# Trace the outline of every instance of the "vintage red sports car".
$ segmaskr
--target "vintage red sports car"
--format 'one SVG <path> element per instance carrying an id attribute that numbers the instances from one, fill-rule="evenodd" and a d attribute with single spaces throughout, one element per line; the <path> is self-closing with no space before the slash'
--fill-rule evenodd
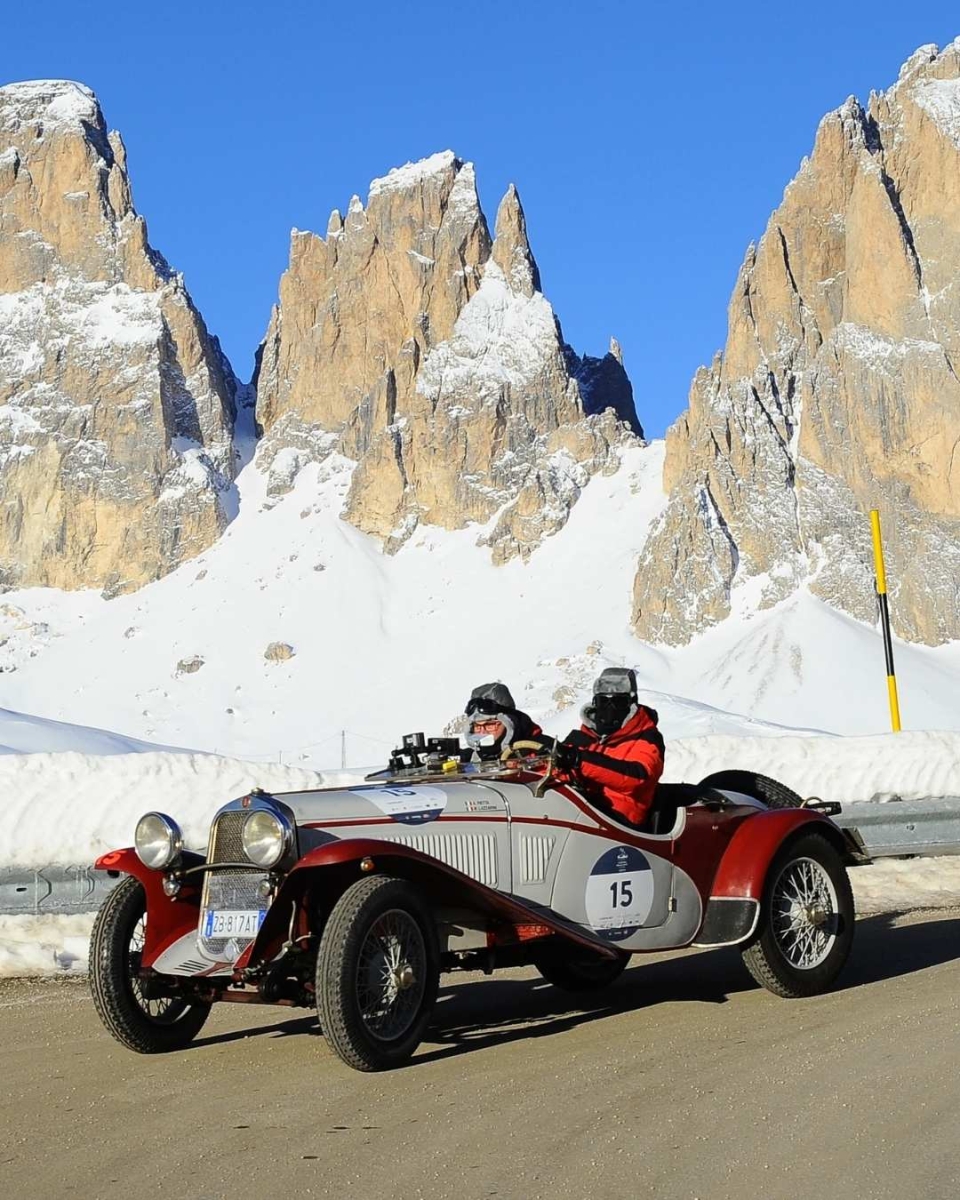
<path id="1" fill-rule="evenodd" d="M 214 816 L 205 853 L 185 849 L 177 822 L 162 813 L 147 813 L 137 825 L 133 847 L 102 855 L 96 867 L 125 878 L 107 895 L 92 933 L 89 977 L 97 1010 L 108 1030 L 127 1047 L 143 1053 L 177 1050 L 198 1035 L 214 1002 L 255 1002 L 316 1007 L 324 1035 L 344 1062 L 362 1071 L 388 1068 L 406 1061 L 422 1040 L 436 999 L 440 972 L 532 964 L 551 984 L 575 990 L 604 987 L 620 976 L 632 954 L 690 946 L 741 945 L 747 968 L 761 984 L 782 997 L 810 996 L 830 988 L 850 953 L 855 915 L 846 866 L 858 857 L 856 838 L 829 819 L 838 807 L 802 799 L 771 779 L 741 771 L 722 771 L 696 784 L 661 784 L 645 828 L 628 826 L 552 775 L 552 761 L 544 758 L 479 764 L 444 756 L 445 742 L 416 736 L 390 771 L 353 786 L 271 795 L 256 790 L 223 806 Z"/>

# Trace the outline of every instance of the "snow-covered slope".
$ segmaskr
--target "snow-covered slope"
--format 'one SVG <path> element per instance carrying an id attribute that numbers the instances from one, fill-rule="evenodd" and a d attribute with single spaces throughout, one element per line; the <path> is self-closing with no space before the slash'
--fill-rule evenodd
<path id="1" fill-rule="evenodd" d="M 291 493 L 277 500 L 267 498 L 263 477 L 252 464 L 239 476 L 240 512 L 219 542 L 198 559 L 132 595 L 105 601 L 97 594 L 38 589 L 8 593 L 0 610 L 0 685 L 3 705 L 40 716 L 101 726 L 129 737 L 233 755 L 317 766 L 378 762 L 403 731 L 440 730 L 457 718 L 471 686 L 494 677 L 508 681 L 519 702 L 553 732 L 567 733 L 599 670 L 612 662 L 635 665 L 668 739 L 707 733 L 814 731 L 867 735 L 889 729 L 882 649 L 878 633 L 803 593 L 758 615 L 743 596 L 743 612 L 681 649 L 654 648 L 635 639 L 629 628 L 630 582 L 647 529 L 661 508 L 662 443 L 622 448 L 619 471 L 590 480 L 564 529 L 544 543 L 529 561 L 494 566 L 476 544 L 483 526 L 452 533 L 422 526 L 394 558 L 338 515 L 352 466 L 336 458 L 304 469 Z M 905 729 L 960 729 L 960 645 L 932 649 L 898 644 L 897 661 Z M 268 644 L 287 643 L 293 656 L 278 662 L 264 658 Z"/>
<path id="2" fill-rule="evenodd" d="M 98 729 L 40 718 L 0 708 L 0 754 L 22 754 L 76 752 L 89 755 L 113 755 L 166 750 L 177 753 L 175 748 L 162 746 Z"/>

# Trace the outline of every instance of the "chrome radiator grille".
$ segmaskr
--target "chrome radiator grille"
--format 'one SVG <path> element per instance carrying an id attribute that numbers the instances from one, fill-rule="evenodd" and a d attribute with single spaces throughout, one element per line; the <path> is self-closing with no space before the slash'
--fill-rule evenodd
<path id="1" fill-rule="evenodd" d="M 254 938 L 250 937 L 229 938 L 219 937 L 205 938 L 203 932 L 206 911 L 265 911 L 269 904 L 258 892 L 259 885 L 267 878 L 267 871 L 225 869 L 206 871 L 202 896 L 199 940 L 204 952 L 218 959 L 235 960 Z M 239 863 L 248 861 L 242 847 L 241 832 L 243 823 L 248 814 L 244 811 L 229 811 L 219 816 L 212 826 L 208 846 L 208 863 Z"/>
<path id="2" fill-rule="evenodd" d="M 247 859 L 243 849 L 241 834 L 243 824 L 249 813 L 243 811 L 223 813 L 217 820 L 211 831 L 208 853 L 208 862 L 243 862 Z"/>

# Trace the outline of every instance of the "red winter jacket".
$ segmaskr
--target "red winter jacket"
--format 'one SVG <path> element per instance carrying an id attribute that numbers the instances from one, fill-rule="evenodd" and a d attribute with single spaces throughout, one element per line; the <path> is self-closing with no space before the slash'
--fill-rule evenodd
<path id="1" fill-rule="evenodd" d="M 579 734 L 571 735 L 570 740 L 580 751 L 580 764 L 576 773 L 585 786 L 588 798 L 599 793 L 606 805 L 632 824 L 641 825 L 647 816 L 664 764 L 664 743 L 657 726 L 657 712 L 640 705 L 636 714 L 614 733 L 601 738 L 589 725 L 582 725 Z"/>

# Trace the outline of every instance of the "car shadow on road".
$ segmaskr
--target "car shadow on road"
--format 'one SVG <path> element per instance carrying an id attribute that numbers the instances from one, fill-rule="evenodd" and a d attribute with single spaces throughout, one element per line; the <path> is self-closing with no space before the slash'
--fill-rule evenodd
<path id="1" fill-rule="evenodd" d="M 757 989 L 736 948 L 720 948 L 649 961 L 639 955 L 617 983 L 597 993 L 568 994 L 539 978 L 520 979 L 494 976 L 488 979 L 445 977 L 433 1021 L 425 1039 L 426 1050 L 411 1061 L 413 1066 L 509 1042 L 557 1034 L 584 1024 L 663 1003 L 691 1002 L 721 1005 L 739 993 Z M 852 954 L 838 984 L 841 991 L 891 980 L 960 958 L 960 920 L 950 916 L 898 926 L 896 913 L 859 919 Z M 322 1034 L 315 1014 L 198 1038 L 191 1047 L 199 1048 L 251 1037 Z"/>
<path id="2" fill-rule="evenodd" d="M 413 1065 L 516 1040 L 556 1034 L 586 1023 L 666 1002 L 726 1003 L 736 993 L 758 989 L 734 947 L 684 955 L 645 964 L 640 956 L 616 985 L 591 995 L 564 993 L 543 981 L 492 979 L 477 987 L 463 984 L 442 989 L 432 1029 L 425 1039 L 437 1047 L 413 1059 Z M 904 976 L 960 958 L 960 922 L 955 917 L 897 926 L 895 913 L 859 919 L 851 957 L 839 981 L 838 990 L 846 990 Z"/>
<path id="3" fill-rule="evenodd" d="M 197 1038 L 183 1049 L 188 1051 L 255 1037 L 282 1037 L 311 1035 L 320 1035 L 321 1031 L 316 1012 L 309 1015 L 272 1023 L 268 1025 L 253 1025 L 237 1030 Z M 263 1006 L 250 1005 L 249 1007 L 260 1013 L 266 1011 Z M 216 1007 L 231 1007 L 228 1005 L 217 1005 Z"/>
<path id="4" fill-rule="evenodd" d="M 666 1002 L 726 1003 L 733 994 L 754 987 L 735 950 L 722 949 L 647 963 L 638 958 L 616 984 L 595 993 L 567 993 L 539 978 L 523 980 L 494 978 L 477 983 L 464 983 L 442 988 L 434 1019 L 425 1041 L 438 1047 L 416 1056 L 414 1065 L 494 1045 L 559 1033 L 587 1023 Z"/>
<path id="5" fill-rule="evenodd" d="M 955 916 L 926 920 L 903 925 L 896 925 L 899 914 L 892 913 L 861 918 L 857 923 L 854 943 L 850 958 L 838 984 L 839 990 L 847 990 L 904 976 L 960 958 L 960 921 Z"/>

